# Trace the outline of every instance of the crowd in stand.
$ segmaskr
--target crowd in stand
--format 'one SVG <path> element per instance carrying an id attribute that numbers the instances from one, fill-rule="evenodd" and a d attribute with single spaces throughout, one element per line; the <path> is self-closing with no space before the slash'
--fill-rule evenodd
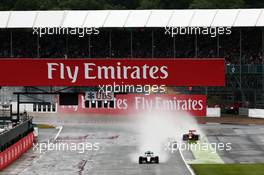
<path id="1" fill-rule="evenodd" d="M 5 58 L 13 57 L 14 58 L 109 58 L 149 58 L 147 59 L 157 58 L 225 58 L 227 65 L 252 64 L 262 64 L 262 51 L 261 31 L 252 29 L 243 32 L 241 43 L 239 30 L 234 30 L 230 36 L 221 36 L 213 38 L 209 36 L 182 35 L 178 35 L 174 37 L 164 35 L 164 29 L 140 29 L 115 29 L 101 30 L 99 35 L 90 35 L 83 37 L 72 35 L 46 35 L 39 38 L 37 35 L 33 35 L 31 30 L 13 29 L 15 30 L 0 30 L 0 57 Z M 259 87 L 258 76 L 249 76 L 243 79 L 243 87 Z M 234 87 L 237 83 L 233 83 Z M 241 53 L 239 48 L 242 48 Z"/>
<path id="2" fill-rule="evenodd" d="M 257 64 L 262 64 L 262 56 L 261 47 L 262 49 L 261 35 L 261 31 L 246 31 L 242 37 L 241 54 L 240 51 L 240 44 L 239 31 L 235 29 L 232 34 L 227 36 L 212 37 L 204 35 L 205 36 L 185 35 L 178 35 L 173 38 L 168 35 L 164 35 L 164 29 L 116 29 L 100 30 L 99 35 L 91 35 L 83 37 L 72 35 L 45 35 L 40 38 L 36 35 L 33 35 L 31 30 L 6 30 L 0 30 L 0 57 L 12 57 L 19 58 L 23 57 L 36 58 L 40 57 L 41 58 L 196 58 L 215 58 L 224 57 L 227 64 Z"/>

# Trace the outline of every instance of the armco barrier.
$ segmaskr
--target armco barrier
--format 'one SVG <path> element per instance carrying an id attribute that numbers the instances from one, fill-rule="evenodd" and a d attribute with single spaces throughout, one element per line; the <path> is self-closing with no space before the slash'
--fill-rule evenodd
<path id="1" fill-rule="evenodd" d="M 2 170 L 13 162 L 17 159 L 25 152 L 30 148 L 32 147 L 33 143 L 34 136 L 33 135 L 33 131 L 26 136 L 21 139 L 14 144 L 9 147 L 2 152 L 0 152 L 0 170 Z"/>
<path id="2" fill-rule="evenodd" d="M 247 108 L 239 108 L 239 115 L 242 116 L 249 116 L 249 109 Z"/>
<path id="3" fill-rule="evenodd" d="M 0 152 L 3 151 L 19 140 L 24 137 L 29 133 L 33 131 L 32 118 L 29 118 L 29 119 L 23 122 L 21 122 L 17 125 L 15 126 L 11 129 L 5 132 L 2 132 L 0 135 Z"/>
<path id="4" fill-rule="evenodd" d="M 206 111 L 206 116 L 209 117 L 220 117 L 221 115 L 221 108 L 207 108 Z"/>
<path id="5" fill-rule="evenodd" d="M 264 109 L 249 109 L 249 115 L 247 116 L 254 118 L 264 118 Z"/>

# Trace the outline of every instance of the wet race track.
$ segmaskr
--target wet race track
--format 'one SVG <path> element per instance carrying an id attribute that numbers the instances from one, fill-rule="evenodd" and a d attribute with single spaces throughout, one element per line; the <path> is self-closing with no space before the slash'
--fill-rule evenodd
<path id="1" fill-rule="evenodd" d="M 60 128 L 54 129 L 39 129 L 38 145 L 26 153 L 18 160 L 2 172 L 0 174 L 10 175 L 15 174 L 27 175 L 40 174 L 69 175 L 73 174 L 96 175 L 136 175 L 140 174 L 145 175 L 169 175 L 174 174 L 191 175 L 191 173 L 185 164 L 179 152 L 175 152 L 169 155 L 168 160 L 159 164 L 138 164 L 138 144 L 137 133 L 131 130 L 128 123 L 122 120 L 109 118 L 65 117 L 35 117 L 35 123 L 47 123 L 63 127 L 59 133 Z M 202 125 L 201 127 L 205 132 L 209 141 L 214 142 L 232 143 L 232 150 L 228 152 L 223 151 L 218 153 L 225 163 L 264 162 L 264 139 L 263 135 L 264 131 L 263 126 L 215 125 Z M 49 139 L 50 143 L 57 145 L 62 144 L 69 145 L 76 145 L 72 149 L 56 150 L 48 150 L 43 147 L 40 154 L 40 143 L 47 143 Z M 80 147 L 80 143 L 89 143 L 85 150 Z M 184 158 L 189 159 L 191 157 Z"/>
<path id="2" fill-rule="evenodd" d="M 210 143 L 232 143 L 232 149 L 229 151 L 219 151 L 218 153 L 225 163 L 264 163 L 264 129 L 263 125 L 254 125 L 248 126 L 244 125 L 215 125 L 213 126 L 205 126 L 203 127 L 206 132 L 207 137 Z"/>
<path id="3" fill-rule="evenodd" d="M 169 156 L 169 159 L 165 162 L 160 162 L 160 164 L 138 164 L 137 145 L 137 137 L 135 133 L 130 130 L 124 122 L 115 122 L 102 120 L 90 121 L 90 119 L 81 118 L 72 122 L 71 123 L 69 118 L 64 121 L 61 118 L 57 120 L 53 119 L 48 122 L 63 127 L 55 142 L 53 139 L 58 133 L 59 129 L 39 129 L 39 143 L 47 143 L 47 139 L 51 143 L 57 144 L 61 143 L 69 145 L 75 143 L 76 147 L 78 147 L 78 143 L 87 143 L 88 145 L 85 151 L 79 146 L 80 149 L 62 150 L 62 145 L 59 150 L 46 150 L 43 145 L 40 154 L 40 145 L 31 150 L 20 159 L 10 166 L 0 174 L 19 174 L 24 175 L 43 174 L 60 174 L 65 175 L 69 174 L 114 175 L 120 174 L 125 175 L 136 175 L 140 174 L 145 175 L 169 175 L 173 174 L 192 175 L 184 163 L 179 152 L 175 152 Z M 43 118 L 37 119 L 34 121 L 43 123 Z M 94 147 L 94 143 L 98 143 Z M 97 150 L 97 145 L 100 148 Z"/>

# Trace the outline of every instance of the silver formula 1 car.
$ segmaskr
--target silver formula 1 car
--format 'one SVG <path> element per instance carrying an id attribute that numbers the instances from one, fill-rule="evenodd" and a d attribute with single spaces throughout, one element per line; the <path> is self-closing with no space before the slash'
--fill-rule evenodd
<path id="1" fill-rule="evenodd" d="M 150 151 L 146 151 L 148 152 L 145 152 L 144 156 L 140 156 L 139 159 L 139 164 L 159 164 L 159 158 L 158 156 L 154 156 L 154 153 Z"/>

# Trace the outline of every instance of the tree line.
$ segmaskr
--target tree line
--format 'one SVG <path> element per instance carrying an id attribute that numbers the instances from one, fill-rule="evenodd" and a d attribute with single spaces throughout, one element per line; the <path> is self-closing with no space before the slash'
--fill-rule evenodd
<path id="1" fill-rule="evenodd" d="M 95 10 L 118 9 L 213 9 L 246 8 L 264 8 L 264 0 L 0 0 L 0 11 L 7 10 Z"/>

